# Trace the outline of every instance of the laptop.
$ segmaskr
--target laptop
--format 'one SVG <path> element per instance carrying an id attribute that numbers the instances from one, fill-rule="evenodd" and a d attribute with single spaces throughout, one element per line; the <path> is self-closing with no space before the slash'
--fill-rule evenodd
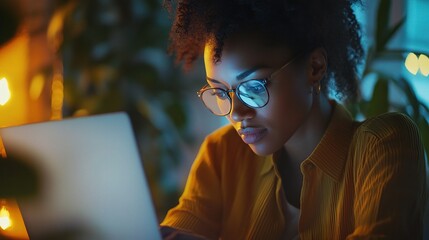
<path id="1" fill-rule="evenodd" d="M 120 112 L 86 117 L 72 118 L 63 120 L 38 123 L 0 129 L 0 134 L 7 154 L 18 156 L 30 156 L 31 163 L 35 166 L 40 176 L 40 188 L 36 196 L 28 199 L 18 200 L 19 207 L 30 239 L 143 239 L 161 239 L 158 223 L 130 121 L 126 113 Z"/>

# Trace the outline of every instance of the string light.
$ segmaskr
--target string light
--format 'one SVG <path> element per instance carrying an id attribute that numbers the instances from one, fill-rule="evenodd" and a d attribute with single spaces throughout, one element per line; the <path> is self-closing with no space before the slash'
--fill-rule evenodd
<path id="1" fill-rule="evenodd" d="M 6 78 L 2 78 L 1 80 L 0 78 L 0 105 L 5 105 L 9 100 L 11 96 L 11 95 L 7 80 Z"/>
<path id="2" fill-rule="evenodd" d="M 426 55 L 422 54 L 419 57 L 419 69 L 422 75 L 424 75 L 426 78 L 429 74 L 429 59 Z"/>
<path id="3" fill-rule="evenodd" d="M 418 56 L 414 53 L 409 53 L 406 58 L 405 61 L 405 66 L 408 71 L 412 74 L 415 75 L 420 71 L 421 74 L 426 77 L 429 76 L 429 59 L 426 55 L 422 54 L 421 54 L 417 57 Z"/>
<path id="4" fill-rule="evenodd" d="M 62 111 L 64 98 L 64 94 L 63 75 L 62 76 L 63 66 L 60 58 L 57 58 L 54 62 L 54 73 L 51 88 L 52 93 L 51 98 L 51 119 L 62 119 Z"/>
<path id="5" fill-rule="evenodd" d="M 3 230 L 5 230 L 12 226 L 12 222 L 10 217 L 10 213 L 9 212 L 5 206 L 2 206 L 0 210 L 0 228 Z"/>

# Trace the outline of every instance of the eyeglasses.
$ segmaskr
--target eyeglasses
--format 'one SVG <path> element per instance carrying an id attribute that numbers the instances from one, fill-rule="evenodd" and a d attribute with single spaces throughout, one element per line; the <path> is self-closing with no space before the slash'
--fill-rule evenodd
<path id="1" fill-rule="evenodd" d="M 231 111 L 232 107 L 232 101 L 230 93 L 234 92 L 238 98 L 242 103 L 248 107 L 253 108 L 261 108 L 268 104 L 269 100 L 269 93 L 266 86 L 272 79 L 273 76 L 280 72 L 293 62 L 297 58 L 294 57 L 281 67 L 272 73 L 267 78 L 263 79 L 253 79 L 245 81 L 239 83 L 235 89 L 210 88 L 208 84 L 201 89 L 197 93 L 198 97 L 202 100 L 205 106 L 214 114 L 218 116 L 224 116 L 228 115 Z"/>

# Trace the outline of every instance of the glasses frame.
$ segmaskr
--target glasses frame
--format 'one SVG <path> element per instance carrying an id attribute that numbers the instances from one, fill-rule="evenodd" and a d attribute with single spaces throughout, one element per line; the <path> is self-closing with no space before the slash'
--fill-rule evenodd
<path id="1" fill-rule="evenodd" d="M 260 79 L 250 79 L 239 83 L 235 88 L 227 89 L 219 88 L 215 88 L 209 87 L 209 84 L 204 85 L 198 92 L 197 90 L 197 95 L 201 100 L 206 108 L 210 110 L 214 115 L 219 116 L 225 116 L 230 114 L 232 110 L 232 99 L 230 93 L 234 93 L 240 101 L 242 103 L 246 106 L 250 108 L 255 109 L 261 108 L 265 106 L 269 103 L 270 97 L 270 95 L 266 85 L 272 81 L 273 81 L 273 77 L 279 73 L 292 63 L 298 58 L 296 57 L 292 57 L 294 58 L 290 59 L 283 65 L 279 68 L 273 71 L 268 77 Z M 264 105 L 255 107 L 248 104 L 240 97 L 240 94 L 237 94 L 237 89 L 243 84 L 248 82 L 250 81 L 257 81 L 261 82 L 262 85 L 267 93 L 267 100 L 265 104 Z M 219 90 L 225 92 L 230 104 L 229 111 L 225 114 L 217 114 L 212 111 L 207 105 L 202 98 L 202 94 L 206 91 L 208 91 L 209 90 Z"/>

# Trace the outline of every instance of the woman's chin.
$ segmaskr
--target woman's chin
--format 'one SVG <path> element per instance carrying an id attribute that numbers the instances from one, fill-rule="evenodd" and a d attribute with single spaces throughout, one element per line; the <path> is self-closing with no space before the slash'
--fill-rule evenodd
<path id="1" fill-rule="evenodd" d="M 263 157 L 268 156 L 274 153 L 276 151 L 263 144 L 248 144 L 251 149 L 256 155 L 261 156 Z"/>

